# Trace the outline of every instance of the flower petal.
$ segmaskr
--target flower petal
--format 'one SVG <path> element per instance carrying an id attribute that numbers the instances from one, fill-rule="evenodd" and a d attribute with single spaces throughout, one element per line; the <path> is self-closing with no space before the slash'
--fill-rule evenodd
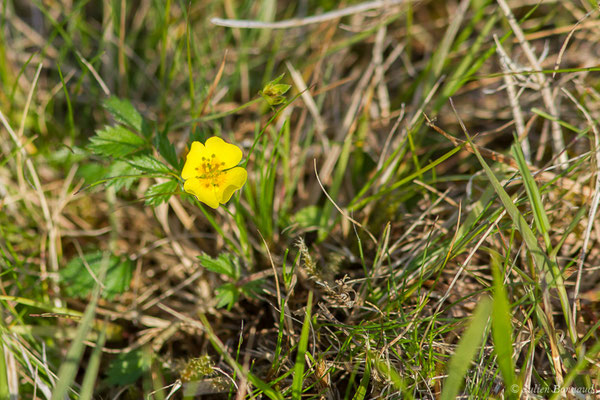
<path id="1" fill-rule="evenodd" d="M 201 143 L 197 141 L 194 141 L 191 146 L 191 148 L 187 155 L 185 164 L 181 173 L 182 179 L 186 180 L 196 176 L 196 168 L 200 166 L 202 162 L 201 158 L 205 153 L 205 146 Z"/>
<path id="2" fill-rule="evenodd" d="M 244 168 L 238 167 L 234 168 L 224 172 L 225 175 L 224 180 L 222 185 L 219 185 L 224 189 L 217 191 L 217 196 L 219 199 L 220 203 L 224 204 L 229 201 L 234 192 L 242 187 L 246 183 L 247 177 L 247 172 Z"/>
<path id="3" fill-rule="evenodd" d="M 194 195 L 200 202 L 204 203 L 210 207 L 214 209 L 219 208 L 219 202 L 214 187 L 208 183 L 208 180 L 201 180 L 193 177 L 185 181 L 184 186 L 184 190 L 189 193 Z M 210 186 L 206 187 L 207 183 Z"/>
<path id="4" fill-rule="evenodd" d="M 238 147 L 232 144 L 226 142 L 219 137 L 213 136 L 205 141 L 206 153 L 209 155 L 215 154 L 219 161 L 224 163 L 223 169 L 228 169 L 237 166 L 241 160 L 243 155 L 242 150 Z"/>

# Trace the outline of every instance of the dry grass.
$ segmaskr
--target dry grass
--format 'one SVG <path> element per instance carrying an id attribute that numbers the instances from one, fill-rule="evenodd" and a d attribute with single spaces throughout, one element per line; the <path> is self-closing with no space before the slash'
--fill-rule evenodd
<path id="1" fill-rule="evenodd" d="M 598 390 L 598 300 L 600 169 L 598 9 L 585 2 L 446 1 L 374 2 L 358 13 L 357 2 L 154 2 L 143 0 L 136 2 L 2 2 L 0 14 L 0 136 L 0 290 L 2 346 L 0 397 L 51 398 L 68 349 L 81 338 L 86 345 L 69 386 L 71 397 L 115 398 L 181 398 L 309 398 L 442 398 L 450 393 L 448 365 L 478 305 L 491 295 L 499 305 L 491 270 L 500 269 L 509 304 L 512 354 L 500 354 L 491 322 L 484 326 L 482 347 L 462 364 L 467 368 L 460 394 L 465 398 L 514 398 L 501 362 L 512 359 L 516 384 L 526 398 L 561 396 L 554 384 L 575 390 Z M 111 175 L 115 160 L 92 153 L 87 146 L 95 131 L 116 122 L 101 106 L 109 95 L 129 100 L 157 132 L 165 133 L 182 160 L 192 140 L 218 135 L 243 148 L 250 179 L 240 195 L 216 211 L 201 207 L 180 189 L 162 205 L 145 205 L 148 187 L 166 181 L 144 173 L 122 188 L 96 182 Z M 102 249 L 132 264 L 130 284 L 114 298 L 100 298 L 87 332 L 78 331 L 93 294 L 73 295 L 60 272 L 72 261 Z M 523 226 L 519 226 L 474 154 L 482 154 L 534 235 L 542 255 L 534 253 Z M 265 84 L 285 72 L 284 81 L 293 86 L 284 105 L 269 107 L 258 94 Z M 230 276 L 207 269 L 207 257 L 225 256 L 240 270 Z M 212 25 L 212 16 L 262 21 L 257 29 Z M 228 307 L 217 307 L 225 284 L 241 293 Z M 530 170 L 540 192 L 541 206 L 524 187 Z M 91 274 L 101 287 L 106 283 L 87 261 L 81 263 L 81 275 Z M 517 135 L 527 168 L 510 149 Z M 100 372 L 87 383 L 83 375 L 96 361 Z M 269 22 L 291 20 L 283 29 L 267 29 Z M 333 11 L 315 22 L 307 17 Z M 547 226 L 536 218 L 545 213 Z"/>

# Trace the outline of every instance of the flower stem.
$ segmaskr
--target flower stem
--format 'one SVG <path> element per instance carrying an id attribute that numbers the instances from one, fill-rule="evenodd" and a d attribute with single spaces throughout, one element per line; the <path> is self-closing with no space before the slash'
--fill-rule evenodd
<path id="1" fill-rule="evenodd" d="M 177 129 L 183 126 L 190 125 L 194 123 L 205 122 L 225 117 L 236 113 L 262 100 L 262 97 L 258 97 L 246 103 L 245 103 L 234 109 L 214 114 L 207 115 L 202 117 L 193 119 L 175 125 L 170 129 Z"/>

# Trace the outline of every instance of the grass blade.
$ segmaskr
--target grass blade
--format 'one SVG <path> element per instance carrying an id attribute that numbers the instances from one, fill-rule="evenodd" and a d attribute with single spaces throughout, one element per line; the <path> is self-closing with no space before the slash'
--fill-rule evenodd
<path id="1" fill-rule="evenodd" d="M 549 233 L 550 229 L 550 224 L 546 212 L 542 203 L 540 192 L 528 166 L 521 148 L 517 141 L 512 147 L 512 152 L 517 162 L 521 174 L 523 178 L 524 185 L 533 210 L 534 219 L 537 229 L 543 236 L 547 251 L 551 253 L 551 245 Z"/>
<path id="2" fill-rule="evenodd" d="M 501 262 L 497 253 L 491 253 L 492 259 L 492 267 L 494 286 L 494 292 L 492 314 L 492 335 L 494 344 L 494 348 L 497 356 L 497 362 L 504 381 L 505 387 L 510 389 L 515 382 L 514 365 L 512 357 L 513 345 L 512 338 L 511 311 L 507 293 L 503 281 L 503 275 L 501 271 Z M 505 394 L 508 399 L 516 399 L 516 394 L 511 390 L 505 390 Z"/>
<path id="3" fill-rule="evenodd" d="M 376 359 L 375 364 L 379 372 L 388 380 L 392 383 L 397 390 L 399 394 L 403 394 L 405 398 L 412 398 L 411 394 L 406 392 L 406 386 L 401 375 L 393 368 L 389 364 L 378 359 Z"/>
<path id="4" fill-rule="evenodd" d="M 82 385 L 82 389 L 80 395 L 80 400 L 92 399 L 95 385 L 100 365 L 102 355 L 102 351 L 106 338 L 106 324 L 103 324 L 103 328 L 97 341 L 96 346 L 93 351 L 88 362 Z"/>
<path id="5" fill-rule="evenodd" d="M 70 390 L 70 387 L 74 380 L 79 369 L 85 348 L 84 341 L 88 335 L 92 328 L 98 300 L 102 289 L 100 285 L 96 284 L 90 303 L 87 307 L 77 330 L 77 334 L 68 351 L 64 361 L 59 370 L 57 384 L 52 393 L 52 400 L 63 400 Z M 99 281 L 103 281 L 109 265 L 110 253 L 105 251 L 98 277 Z"/>
<path id="6" fill-rule="evenodd" d="M 0 400 L 7 400 L 10 398 L 10 394 L 8 380 L 8 368 L 6 364 L 6 360 L 4 352 L 4 342 L 0 340 Z"/>
<path id="7" fill-rule="evenodd" d="M 477 350 L 483 339 L 483 333 L 486 327 L 488 319 L 491 313 L 491 302 L 488 298 L 484 298 L 479 302 L 469 326 L 464 333 L 452 358 L 447 369 L 449 371 L 448 376 L 445 381 L 441 396 L 441 400 L 453 400 L 458 396 L 463 379 Z"/>
<path id="8" fill-rule="evenodd" d="M 215 334 L 210 324 L 204 315 L 200 313 L 199 318 L 202 323 L 202 326 L 207 336 L 214 348 L 231 366 L 235 371 L 236 375 L 241 376 L 246 376 L 248 381 L 265 394 L 269 398 L 273 400 L 283 400 L 283 396 L 279 392 L 274 390 L 271 386 L 241 366 L 236 362 L 226 350 L 225 346 Z"/>
<path id="9" fill-rule="evenodd" d="M 297 352 L 296 359 L 293 371 L 294 371 L 294 375 L 292 385 L 292 398 L 298 400 L 301 398 L 303 381 L 304 381 L 304 359 L 308 344 L 308 340 L 310 329 L 311 312 L 313 293 L 309 292 L 306 309 L 305 319 L 303 324 Z"/>
<path id="10" fill-rule="evenodd" d="M 549 287 L 553 286 L 557 288 L 566 323 L 569 328 L 569 334 L 573 344 L 577 344 L 577 337 L 567 294 L 561 272 L 555 262 L 551 261 L 540 247 L 535 235 L 522 215 L 481 155 L 477 147 L 475 146 L 467 132 L 463 127 L 468 141 L 473 148 L 474 152 L 480 163 L 483 167 L 487 176 L 516 227 L 520 232 L 531 255 L 538 269 L 545 279 Z M 549 299 L 544 300 L 544 304 L 550 305 Z M 544 296 L 548 296 L 548 292 L 544 291 Z"/>
<path id="11" fill-rule="evenodd" d="M 371 374 L 370 369 L 370 361 L 368 357 L 365 363 L 365 369 L 362 377 L 360 381 L 359 386 L 356 391 L 355 395 L 353 396 L 352 400 L 363 400 L 367 392 L 367 388 L 369 383 Z"/>

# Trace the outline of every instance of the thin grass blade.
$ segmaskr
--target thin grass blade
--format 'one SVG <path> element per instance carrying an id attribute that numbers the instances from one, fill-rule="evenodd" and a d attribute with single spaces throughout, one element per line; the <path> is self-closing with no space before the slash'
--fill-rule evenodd
<path id="1" fill-rule="evenodd" d="M 94 389 L 99 370 L 103 347 L 106 340 L 106 324 L 103 324 L 103 328 L 100 333 L 94 349 L 87 364 L 79 399 L 82 400 L 93 399 Z"/>
<path id="2" fill-rule="evenodd" d="M 529 199 L 530 200 L 536 226 L 539 232 L 543 235 L 547 250 L 551 252 L 550 231 L 550 224 L 546 212 L 544 208 L 539 190 L 531 172 L 529 169 L 522 150 L 516 142 L 512 147 L 512 152 L 517 162 L 521 174 L 523 178 L 524 185 Z"/>
<path id="3" fill-rule="evenodd" d="M 555 287 L 558 291 L 559 296 L 564 317 L 569 330 L 569 334 L 573 344 L 577 344 L 577 336 L 572 318 L 569 301 L 562 276 L 562 274 L 555 262 L 552 262 L 538 244 L 537 238 L 520 212 L 481 155 L 468 134 L 465 129 L 468 141 L 473 148 L 476 156 L 483 167 L 487 176 L 516 227 L 522 235 L 526 245 L 539 271 L 543 274 L 549 287 Z"/>
<path id="4" fill-rule="evenodd" d="M 492 335 L 494 344 L 494 348 L 497 356 L 497 363 L 505 383 L 505 394 L 508 399 L 515 399 L 517 394 L 512 389 L 515 382 L 514 363 L 512 358 L 513 344 L 512 338 L 511 311 L 506 289 L 503 282 L 503 274 L 501 271 L 502 265 L 499 259 L 501 257 L 496 253 L 491 253 L 492 257 L 492 266 L 494 295 L 493 299 L 492 318 Z"/>
<path id="5" fill-rule="evenodd" d="M 88 335 L 92 328 L 98 300 L 100 296 L 102 289 L 100 285 L 96 284 L 89 304 L 86 308 L 75 337 L 59 370 L 57 384 L 54 389 L 52 395 L 52 400 L 63 400 L 70 390 L 80 366 L 85 348 L 84 341 Z M 109 266 L 110 253 L 105 251 L 101 264 L 100 271 L 98 275 L 99 281 L 103 281 Z"/>
<path id="6" fill-rule="evenodd" d="M 469 326 L 464 333 L 459 343 L 455 353 L 449 363 L 448 369 L 448 376 L 445 380 L 441 396 L 441 400 L 452 400 L 456 399 L 460 391 L 461 385 L 473 359 L 483 339 L 483 334 L 487 324 L 488 319 L 492 311 L 492 306 L 491 302 L 488 298 L 484 298 L 479 302 Z"/>
<path id="7" fill-rule="evenodd" d="M 313 293 L 309 292 L 306 309 L 305 317 L 301 332 L 294 368 L 294 375 L 292 385 L 292 399 L 301 400 L 302 389 L 304 378 L 304 365 L 305 361 L 304 359 L 307 349 L 310 330 L 311 313 Z"/>

